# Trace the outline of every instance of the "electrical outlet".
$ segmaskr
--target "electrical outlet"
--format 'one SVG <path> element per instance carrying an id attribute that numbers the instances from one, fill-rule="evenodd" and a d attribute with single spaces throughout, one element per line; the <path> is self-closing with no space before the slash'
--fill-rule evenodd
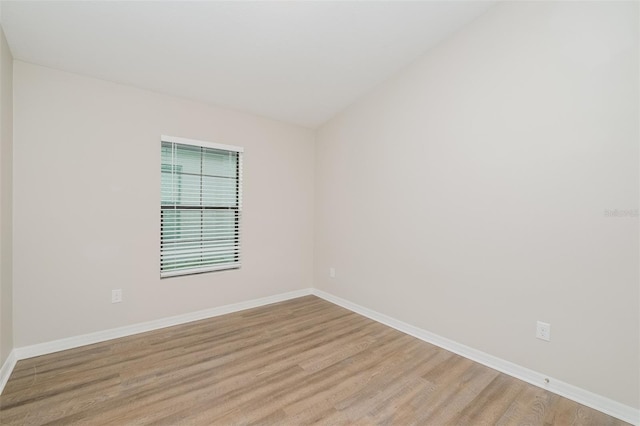
<path id="1" fill-rule="evenodd" d="M 539 321 L 537 323 L 536 333 L 536 337 L 542 340 L 549 341 L 550 341 L 551 324 Z"/>
<path id="2" fill-rule="evenodd" d="M 111 302 L 114 303 L 118 303 L 122 302 L 122 289 L 116 289 L 112 290 L 112 297 Z"/>
<path id="3" fill-rule="evenodd" d="M 335 278 L 336 274 L 335 269 L 334 267 L 330 267 L 329 270 L 329 274 L 330 278 Z"/>

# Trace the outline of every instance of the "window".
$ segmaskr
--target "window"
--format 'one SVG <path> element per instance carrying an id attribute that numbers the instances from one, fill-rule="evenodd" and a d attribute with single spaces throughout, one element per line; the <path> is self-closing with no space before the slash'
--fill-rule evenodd
<path id="1" fill-rule="evenodd" d="M 191 274 L 240 267 L 240 227 L 241 205 L 242 148 L 232 146 L 166 136 L 161 137 L 161 277 Z"/>

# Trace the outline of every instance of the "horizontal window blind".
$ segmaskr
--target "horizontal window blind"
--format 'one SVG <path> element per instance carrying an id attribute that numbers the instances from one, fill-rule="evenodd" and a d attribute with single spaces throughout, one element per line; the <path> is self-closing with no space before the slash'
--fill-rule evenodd
<path id="1" fill-rule="evenodd" d="M 161 146 L 162 153 L 161 186 L 161 277 L 189 274 L 240 267 L 240 239 L 242 167 L 242 148 L 178 138 L 163 136 Z"/>

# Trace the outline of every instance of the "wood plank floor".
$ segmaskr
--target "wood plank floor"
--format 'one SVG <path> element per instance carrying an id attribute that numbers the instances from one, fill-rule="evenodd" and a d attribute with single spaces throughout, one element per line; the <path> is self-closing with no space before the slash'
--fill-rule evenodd
<path id="1" fill-rule="evenodd" d="M 259 424 L 295 425 L 316 423 L 331 425 L 349 424 L 446 425 L 622 425 L 626 423 L 421 341 L 313 296 L 308 296 L 276 304 L 25 360 L 18 362 L 0 399 L 0 423 L 4 425 L 78 424 L 93 425 L 156 424 L 160 425 Z"/>

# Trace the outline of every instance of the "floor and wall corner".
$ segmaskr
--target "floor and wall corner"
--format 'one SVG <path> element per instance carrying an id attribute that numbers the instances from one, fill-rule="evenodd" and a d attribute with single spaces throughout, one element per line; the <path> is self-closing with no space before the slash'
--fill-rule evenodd
<path id="1" fill-rule="evenodd" d="M 639 153 L 640 127 L 639 6 L 637 2 L 502 2 L 318 128 L 313 129 L 15 60 L 0 30 L 0 388 L 5 386 L 16 360 L 312 294 L 479 362 L 632 423 L 640 424 Z M 244 146 L 243 267 L 237 270 L 160 280 L 158 269 L 159 136 L 165 133 Z M 553 324 L 549 342 L 534 338 L 537 320 Z M 111 289 L 123 288 L 124 303 L 110 304 Z"/>

